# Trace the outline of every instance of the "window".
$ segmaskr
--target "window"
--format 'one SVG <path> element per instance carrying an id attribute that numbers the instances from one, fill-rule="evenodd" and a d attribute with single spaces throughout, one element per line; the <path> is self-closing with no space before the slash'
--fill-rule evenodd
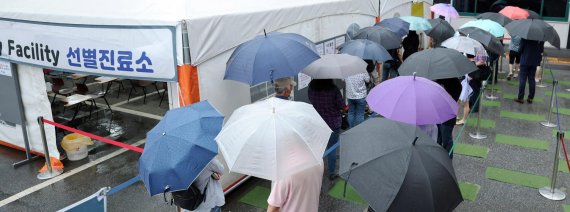
<path id="1" fill-rule="evenodd" d="M 250 87 L 250 90 L 251 102 L 254 102 L 266 99 L 274 96 L 275 92 L 274 85 L 270 82 L 264 82 L 257 85 Z"/>
<path id="2" fill-rule="evenodd" d="M 545 20 L 566 21 L 568 20 L 567 9 L 570 0 L 498 0 L 454 0 L 454 6 L 461 15 L 475 15 L 486 12 L 498 12 L 502 8 L 500 2 L 506 2 L 506 4 L 503 3 L 502 6 L 509 6 L 507 5 L 522 7 L 520 8 L 531 10 L 543 16 Z"/>

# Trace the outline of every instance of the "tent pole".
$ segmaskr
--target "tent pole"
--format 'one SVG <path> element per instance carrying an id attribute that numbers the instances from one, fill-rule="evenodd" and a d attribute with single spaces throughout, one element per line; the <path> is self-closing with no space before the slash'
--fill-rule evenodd
<path id="1" fill-rule="evenodd" d="M 24 107 L 21 95 L 21 92 L 19 80 L 17 69 L 17 65 L 13 63 L 10 63 L 13 79 L 14 77 L 15 83 L 16 91 L 18 99 L 18 103 L 20 110 L 20 116 L 22 121 L 21 125 L 23 137 L 24 139 L 26 159 L 15 163 L 13 163 L 13 167 L 16 168 L 34 161 L 34 160 L 39 159 L 39 156 L 33 156 L 32 157 L 30 148 L 28 135 L 27 130 L 27 124 Z"/>
<path id="2" fill-rule="evenodd" d="M 188 33 L 187 24 L 186 20 L 182 20 L 182 24 L 181 28 L 182 30 L 182 34 L 183 58 L 183 64 L 188 65 L 192 64 L 191 63 L 190 51 L 189 46 Z"/>

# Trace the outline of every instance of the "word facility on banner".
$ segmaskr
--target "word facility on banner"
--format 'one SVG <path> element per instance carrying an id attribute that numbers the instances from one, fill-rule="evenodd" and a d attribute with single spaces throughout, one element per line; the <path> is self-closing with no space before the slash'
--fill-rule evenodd
<path id="1" fill-rule="evenodd" d="M 155 26 L 151 27 L 137 26 L 97 26 L 81 25 L 49 24 L 0 20 L 0 57 L 11 61 L 39 66 L 50 69 L 63 70 L 88 74 L 172 81 L 177 80 L 176 57 L 175 27 L 169 26 Z"/>

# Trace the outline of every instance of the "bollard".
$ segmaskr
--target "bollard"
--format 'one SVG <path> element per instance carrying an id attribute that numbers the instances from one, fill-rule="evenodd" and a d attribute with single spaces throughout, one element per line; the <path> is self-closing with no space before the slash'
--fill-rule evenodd
<path id="1" fill-rule="evenodd" d="M 555 188 L 557 179 L 557 175 L 559 160 L 559 156 L 560 146 L 559 144 L 564 136 L 564 133 L 563 133 L 559 131 L 557 133 L 555 153 L 554 156 L 554 164 L 551 181 L 551 186 L 549 187 L 544 187 L 539 189 L 539 193 L 544 197 L 551 200 L 561 200 L 565 199 L 566 195 L 565 193 L 560 190 Z"/>
<path id="2" fill-rule="evenodd" d="M 40 129 L 42 140 L 46 162 L 46 163 L 48 170 L 38 174 L 37 178 L 41 180 L 45 179 L 49 179 L 59 175 L 63 173 L 63 170 L 59 169 L 56 169 L 52 168 L 51 161 L 49 154 L 45 132 L 43 120 L 43 116 L 42 118 L 41 116 L 37 118 Z"/>
<path id="3" fill-rule="evenodd" d="M 557 126 L 557 124 L 550 122 L 551 118 L 552 112 L 554 105 L 555 96 L 554 96 L 556 91 L 555 91 L 557 83 L 558 83 L 555 79 L 553 82 L 551 100 L 550 108 L 548 113 L 546 121 L 544 121 L 540 122 L 540 124 L 546 127 L 552 128 Z"/>
<path id="4" fill-rule="evenodd" d="M 480 89 L 479 102 L 478 101 L 479 106 L 479 110 L 477 116 L 477 122 L 476 133 L 469 133 L 469 136 L 475 139 L 486 139 L 487 137 L 487 135 L 482 134 L 480 131 L 480 119 L 482 111 L 482 103 L 481 103 L 484 92 L 486 85 L 485 81 L 483 81 L 481 91 Z"/>

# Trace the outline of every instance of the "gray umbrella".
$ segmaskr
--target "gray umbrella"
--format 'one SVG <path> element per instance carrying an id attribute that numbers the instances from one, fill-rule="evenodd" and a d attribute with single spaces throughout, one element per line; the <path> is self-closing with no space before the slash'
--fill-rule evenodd
<path id="1" fill-rule="evenodd" d="M 437 19 L 433 19 L 427 20 L 431 23 L 432 29 L 426 31 L 426 34 L 432 38 L 436 43 L 440 43 L 454 36 L 455 32 L 455 31 L 451 25 L 446 21 L 442 19 L 438 18 Z"/>
<path id="2" fill-rule="evenodd" d="M 529 19 L 542 19 L 542 16 L 541 16 L 537 13 L 534 11 L 526 9 L 526 10 L 529 14 L 528 20 Z"/>
<path id="3" fill-rule="evenodd" d="M 402 38 L 395 33 L 385 28 L 378 26 L 372 26 L 370 27 L 366 27 L 360 30 L 356 36 L 355 35 L 355 39 L 367 39 L 378 43 L 386 49 L 393 49 L 400 48 L 402 40 Z"/>
<path id="4" fill-rule="evenodd" d="M 478 69 L 473 62 L 467 59 L 463 54 L 456 50 L 444 48 L 434 48 L 415 53 L 409 56 L 399 68 L 398 71 L 401 75 L 412 75 L 416 72 L 416 76 L 427 78 L 432 80 L 450 78 L 461 77 Z"/>
<path id="5" fill-rule="evenodd" d="M 557 48 L 560 49 L 560 39 L 557 33 L 552 26 L 545 22 L 539 19 L 525 19 L 521 20 L 516 20 L 512 22 L 505 26 L 511 36 L 518 36 L 524 39 L 538 41 L 547 41 Z"/>
<path id="6" fill-rule="evenodd" d="M 504 55 L 504 48 L 499 39 L 494 36 L 490 33 L 479 28 L 475 27 L 466 27 L 464 28 L 458 29 L 458 32 L 463 35 L 469 37 L 478 41 L 485 46 L 485 47 L 488 51 L 498 55 Z"/>
<path id="7" fill-rule="evenodd" d="M 369 40 L 363 39 L 357 39 L 345 43 L 339 47 L 341 53 L 347 54 L 359 57 L 363 59 L 373 60 L 378 61 L 384 61 L 391 60 L 392 58 L 385 48 L 379 44 L 375 42 Z"/>
<path id="8" fill-rule="evenodd" d="M 494 21 L 504 26 L 509 23 L 513 20 L 499 13 L 491 12 L 486 12 L 477 16 L 477 19 L 486 19 Z"/>
<path id="9" fill-rule="evenodd" d="M 382 118 L 371 118 L 361 124 L 341 134 L 340 161 L 339 174 L 354 187 L 358 194 L 368 201 L 369 205 L 376 211 L 441 211 L 445 212 L 451 211 L 459 205 L 463 200 L 456 178 L 452 164 L 447 152 L 433 140 L 415 126 L 392 121 Z"/>

